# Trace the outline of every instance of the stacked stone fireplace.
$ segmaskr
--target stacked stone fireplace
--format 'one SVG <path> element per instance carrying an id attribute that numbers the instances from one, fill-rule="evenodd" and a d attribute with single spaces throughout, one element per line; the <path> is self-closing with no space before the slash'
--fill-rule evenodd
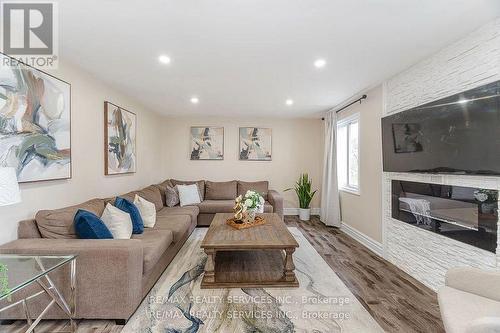
<path id="1" fill-rule="evenodd" d="M 431 184 L 441 184 L 473 188 L 500 190 L 500 184 L 498 178 L 494 177 L 489 178 L 469 176 L 434 175 L 385 173 L 383 185 L 384 191 L 384 207 L 383 211 L 384 231 L 384 252 L 387 259 L 428 286 L 435 290 L 444 284 L 444 277 L 447 270 L 453 267 L 463 266 L 490 269 L 500 269 L 500 228 L 497 220 L 497 237 L 496 248 L 493 252 L 415 226 L 393 218 L 392 181 L 398 180 Z"/>
<path id="2" fill-rule="evenodd" d="M 383 235 L 384 257 L 434 290 L 443 285 L 446 271 L 452 267 L 463 266 L 490 269 L 500 269 L 500 230 L 497 220 L 497 246 L 492 252 L 401 221 L 392 217 L 392 181 L 396 180 L 494 190 L 500 190 L 500 177 L 398 173 L 389 173 L 383 172 Z M 496 19 L 423 61 L 387 81 L 384 85 L 384 116 L 409 109 L 429 102 L 483 85 L 500 79 L 500 19 Z"/>

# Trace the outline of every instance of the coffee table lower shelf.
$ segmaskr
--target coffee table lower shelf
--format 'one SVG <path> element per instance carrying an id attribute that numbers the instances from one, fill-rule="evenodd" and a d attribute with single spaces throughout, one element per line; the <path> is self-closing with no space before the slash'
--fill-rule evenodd
<path id="1" fill-rule="evenodd" d="M 292 254 L 295 249 L 279 250 L 271 250 L 234 250 L 228 251 L 224 250 L 216 251 L 205 250 L 208 256 L 205 272 L 201 284 L 201 289 L 230 288 L 287 287 L 295 288 L 300 286 L 293 270 L 294 268 L 292 258 Z M 213 272 L 211 269 L 213 265 Z"/>

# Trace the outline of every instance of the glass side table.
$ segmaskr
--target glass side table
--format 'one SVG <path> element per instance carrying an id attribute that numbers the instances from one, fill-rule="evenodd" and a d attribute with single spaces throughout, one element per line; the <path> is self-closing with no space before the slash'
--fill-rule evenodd
<path id="1" fill-rule="evenodd" d="M 18 305 L 22 306 L 28 325 L 27 333 L 32 332 L 50 308 L 55 305 L 59 307 L 69 318 L 71 333 L 76 331 L 75 315 L 76 301 L 75 303 L 76 280 L 76 255 L 62 256 L 46 256 L 16 255 L 0 254 L 0 300 L 9 300 L 14 293 L 33 283 L 37 283 L 42 289 L 42 290 L 23 299 L 7 305 L 0 309 L 0 312 L 4 311 Z M 48 274 L 49 273 L 67 264 L 70 264 L 70 277 L 69 275 L 70 288 L 69 305 Z M 36 319 L 33 319 L 29 310 L 29 300 L 41 295 L 46 294 L 52 299 L 49 303 Z"/>

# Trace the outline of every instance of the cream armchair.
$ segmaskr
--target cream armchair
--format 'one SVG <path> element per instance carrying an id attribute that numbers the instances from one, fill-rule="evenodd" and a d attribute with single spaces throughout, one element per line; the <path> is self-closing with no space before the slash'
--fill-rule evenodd
<path id="1" fill-rule="evenodd" d="M 500 271 L 488 271 L 471 268 L 455 268 L 447 271 L 445 286 L 438 291 L 438 298 L 442 319 L 447 333 L 500 333 Z"/>

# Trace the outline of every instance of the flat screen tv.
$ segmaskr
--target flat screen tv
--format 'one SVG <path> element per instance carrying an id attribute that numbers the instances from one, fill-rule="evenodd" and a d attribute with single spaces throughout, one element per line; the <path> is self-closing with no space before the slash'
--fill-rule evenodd
<path id="1" fill-rule="evenodd" d="M 385 172 L 441 173 L 452 174 L 483 175 L 500 175 L 500 80 L 492 83 L 429 103 L 415 108 L 382 118 L 383 168 Z"/>

